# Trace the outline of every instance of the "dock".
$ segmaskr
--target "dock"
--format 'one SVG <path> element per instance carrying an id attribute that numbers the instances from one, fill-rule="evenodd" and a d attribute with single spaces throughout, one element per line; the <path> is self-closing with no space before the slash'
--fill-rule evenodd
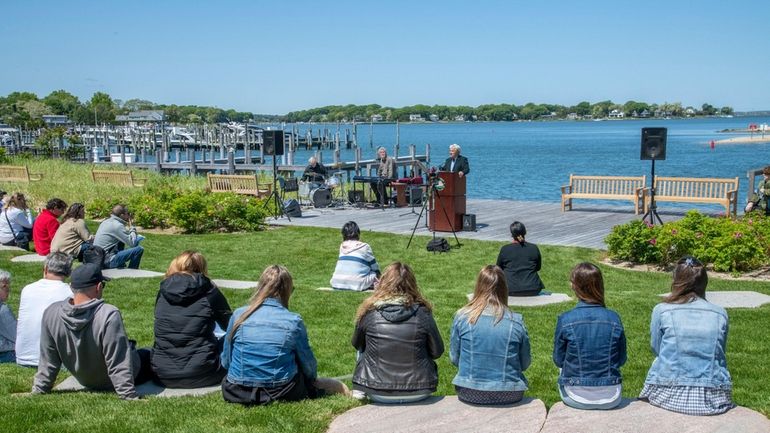
<path id="1" fill-rule="evenodd" d="M 560 203 L 477 199 L 468 199 L 466 205 L 467 213 L 476 215 L 477 231 L 456 231 L 461 244 L 464 239 L 487 240 L 505 242 L 511 241 L 509 226 L 515 220 L 524 223 L 527 229 L 527 240 L 536 244 L 581 247 L 606 250 L 604 239 L 615 225 L 641 219 L 642 215 L 635 215 L 631 207 L 617 207 L 582 203 L 572 211 L 562 213 Z M 347 205 L 342 207 L 320 208 L 303 208 L 302 217 L 288 219 L 284 216 L 277 219 L 270 217 L 265 221 L 272 225 L 289 226 L 322 227 L 339 229 L 346 221 L 355 220 L 362 230 L 410 236 L 423 206 L 414 207 L 414 214 L 411 207 L 377 209 L 358 208 Z M 415 232 L 415 236 L 429 236 L 433 234 L 427 229 L 427 210 L 422 216 Z M 684 216 L 683 211 L 658 211 L 665 222 L 676 220 Z M 444 237 L 454 246 L 455 242 L 451 232 L 436 232 L 437 236 Z M 425 248 L 424 242 L 413 242 L 411 248 Z"/>

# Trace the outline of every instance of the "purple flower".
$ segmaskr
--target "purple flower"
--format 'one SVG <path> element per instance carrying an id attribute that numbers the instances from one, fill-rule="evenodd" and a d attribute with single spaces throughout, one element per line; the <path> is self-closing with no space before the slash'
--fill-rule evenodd
<path id="1" fill-rule="evenodd" d="M 736 239 L 738 239 L 742 237 L 744 235 L 740 232 L 735 232 L 733 236 Z"/>
<path id="2" fill-rule="evenodd" d="M 657 242 L 656 238 L 653 238 L 648 241 L 651 245 L 655 246 Z"/>
<path id="3" fill-rule="evenodd" d="M 676 229 L 672 229 L 671 232 L 672 235 L 677 235 L 678 231 Z"/>
<path id="4" fill-rule="evenodd" d="M 648 228 L 652 228 L 654 225 L 651 223 L 645 220 L 644 222 L 645 224 Z"/>
<path id="5" fill-rule="evenodd" d="M 701 238 L 703 237 L 703 233 L 701 232 L 697 232 L 696 234 L 696 238 Z"/>

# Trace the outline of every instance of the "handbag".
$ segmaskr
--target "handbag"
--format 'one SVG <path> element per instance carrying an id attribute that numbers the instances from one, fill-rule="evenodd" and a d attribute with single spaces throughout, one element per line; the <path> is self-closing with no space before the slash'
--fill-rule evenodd
<path id="1" fill-rule="evenodd" d="M 29 243 L 30 239 L 28 233 L 22 231 L 22 232 L 18 233 L 14 230 L 9 218 L 8 219 L 7 210 L 6 208 L 3 213 L 13 236 L 13 244 L 17 247 L 25 250 L 29 250 Z"/>

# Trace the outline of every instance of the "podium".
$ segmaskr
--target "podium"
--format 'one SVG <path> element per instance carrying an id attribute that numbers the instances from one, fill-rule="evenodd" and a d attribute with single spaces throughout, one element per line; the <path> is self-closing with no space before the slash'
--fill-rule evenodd
<path id="1" fill-rule="evenodd" d="M 429 229 L 432 231 L 447 232 L 456 231 L 461 231 L 463 227 L 462 221 L 462 217 L 466 212 L 466 177 L 459 177 L 458 173 L 442 171 L 437 174 L 439 179 L 443 180 L 444 185 L 444 189 L 440 191 L 433 191 L 431 195 L 429 213 L 428 211 Z"/>

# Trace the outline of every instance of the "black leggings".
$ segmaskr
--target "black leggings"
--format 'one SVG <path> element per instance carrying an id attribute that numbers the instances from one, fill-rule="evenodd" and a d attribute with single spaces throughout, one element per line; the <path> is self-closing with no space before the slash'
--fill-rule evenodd
<path id="1" fill-rule="evenodd" d="M 245 405 L 264 405 L 276 400 L 287 401 L 297 401 L 309 398 L 311 399 L 321 397 L 324 393 L 315 387 L 313 383 L 308 383 L 302 374 L 298 373 L 291 381 L 284 385 L 272 388 L 256 387 L 242 385 L 231 383 L 225 378 L 222 382 L 222 391 L 224 400 L 233 403 L 239 403 Z"/>

